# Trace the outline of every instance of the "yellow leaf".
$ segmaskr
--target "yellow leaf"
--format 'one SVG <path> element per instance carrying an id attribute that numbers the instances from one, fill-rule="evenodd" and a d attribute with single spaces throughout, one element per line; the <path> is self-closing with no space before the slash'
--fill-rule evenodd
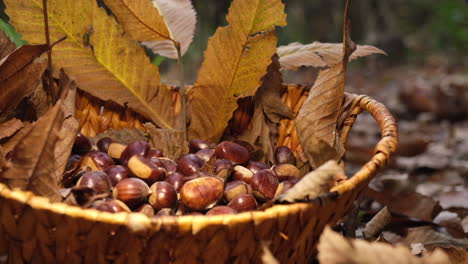
<path id="1" fill-rule="evenodd" d="M 67 35 L 68 38 L 53 49 L 53 65 L 55 69 L 63 68 L 69 77 L 74 80 L 80 88 L 104 100 L 112 100 L 121 105 L 129 107 L 154 121 L 160 127 L 169 128 L 173 126 L 174 110 L 170 98 L 171 92 L 168 88 L 159 87 L 159 73 L 156 67 L 150 63 L 142 47 L 135 41 L 128 38 L 113 17 L 107 15 L 104 9 L 98 7 L 95 0 L 48 0 L 48 7 L 50 33 L 52 41 Z M 6 13 L 10 16 L 12 24 L 22 34 L 24 39 L 33 44 L 45 42 L 43 18 L 42 0 L 6 0 Z"/>
<path id="2" fill-rule="evenodd" d="M 261 83 L 261 78 L 266 72 L 267 67 L 271 62 L 271 57 L 275 53 L 277 40 L 274 30 L 276 26 L 283 26 L 287 23 L 283 5 L 280 0 L 234 0 L 229 10 L 227 18 L 229 26 L 218 28 L 213 37 L 210 38 L 204 61 L 199 72 L 197 81 L 191 92 L 192 102 L 192 116 L 191 125 L 189 129 L 190 137 L 202 138 L 214 141 L 218 141 L 234 111 L 237 107 L 236 100 L 241 97 L 253 95 Z"/>

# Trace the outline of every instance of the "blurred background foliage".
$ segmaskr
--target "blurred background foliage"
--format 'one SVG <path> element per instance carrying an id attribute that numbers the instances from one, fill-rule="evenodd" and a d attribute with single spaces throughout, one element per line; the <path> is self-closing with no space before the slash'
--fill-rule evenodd
<path id="1" fill-rule="evenodd" d="M 377 59 L 385 64 L 423 64 L 430 58 L 436 56 L 443 57 L 451 64 L 465 64 L 468 58 L 468 0 L 366 0 L 360 0 L 352 2 L 351 16 L 353 27 L 352 36 L 356 43 L 376 45 L 386 51 L 390 56 Z M 327 42 L 341 42 L 344 1 L 338 0 L 317 0 L 313 1 L 297 0 L 282 0 L 286 5 L 286 11 L 288 15 L 288 26 L 278 29 L 279 45 L 285 45 L 292 42 L 310 43 L 314 41 Z M 225 17 L 231 1 L 227 0 L 199 0 L 193 2 L 198 14 L 197 30 L 194 41 L 185 57 L 185 66 L 188 80 L 192 82 L 196 79 L 197 70 L 203 59 L 203 53 L 206 48 L 208 39 L 215 31 L 218 26 L 226 25 Z M 9 18 L 4 14 L 4 1 L 0 0 L 1 15 L 0 29 L 4 30 L 17 45 L 25 43 L 7 22 Z M 153 56 L 153 62 L 161 65 L 161 70 L 169 82 L 176 79 L 174 61 Z"/>

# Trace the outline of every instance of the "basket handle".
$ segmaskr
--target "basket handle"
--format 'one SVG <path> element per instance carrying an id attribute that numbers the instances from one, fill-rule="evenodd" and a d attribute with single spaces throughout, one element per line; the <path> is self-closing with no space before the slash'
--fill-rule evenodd
<path id="1" fill-rule="evenodd" d="M 373 157 L 351 178 L 334 187 L 331 191 L 340 194 L 353 189 L 359 184 L 365 182 L 369 182 L 376 174 L 378 170 L 386 165 L 390 155 L 396 151 L 398 147 L 398 130 L 395 118 L 392 115 L 384 105 L 367 96 L 359 96 L 355 99 L 359 101 L 355 105 L 350 114 L 344 122 L 342 137 L 343 144 L 345 143 L 350 130 L 356 119 L 358 114 L 365 110 L 371 114 L 378 124 L 381 129 L 381 138 L 375 148 Z"/>

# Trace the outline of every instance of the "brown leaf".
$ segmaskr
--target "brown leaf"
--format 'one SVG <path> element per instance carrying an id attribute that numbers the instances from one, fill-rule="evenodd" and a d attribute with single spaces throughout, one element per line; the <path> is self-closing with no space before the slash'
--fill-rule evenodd
<path id="1" fill-rule="evenodd" d="M 439 194 L 436 198 L 440 203 L 440 204 L 444 209 L 457 208 L 461 208 L 468 209 L 468 189 L 463 189 L 465 190 L 458 191 L 454 191 L 446 192 Z"/>
<path id="2" fill-rule="evenodd" d="M 328 193 L 330 189 L 334 186 L 336 177 L 339 176 L 344 175 L 344 171 L 342 167 L 338 165 L 337 161 L 331 160 L 324 164 L 313 171 L 307 174 L 301 179 L 299 183 L 295 185 L 285 193 L 278 198 L 279 201 L 284 202 L 290 202 L 290 203 L 298 201 L 310 200 L 315 198 L 323 194 Z"/>
<path id="3" fill-rule="evenodd" d="M 24 136 L 32 129 L 32 124 L 28 122 L 26 122 L 22 124 L 24 124 L 24 127 L 18 131 L 4 143 L 3 142 L 2 147 L 5 153 L 7 153 L 13 150 L 16 145 L 17 144 L 21 141 Z"/>
<path id="4" fill-rule="evenodd" d="M 148 135 L 143 130 L 139 129 L 109 129 L 107 132 L 98 134 L 98 135 L 89 139 L 95 144 L 102 138 L 107 137 L 111 138 L 116 141 L 123 144 L 128 144 L 135 141 L 148 141 Z"/>
<path id="5" fill-rule="evenodd" d="M 343 57 L 341 61 L 329 69 L 320 71 L 316 81 L 310 92 L 308 97 L 301 108 L 296 119 L 296 126 L 299 139 L 308 159 L 312 166 L 317 167 L 321 165 L 315 159 L 322 154 L 312 152 L 314 144 L 322 141 L 327 144 L 332 148 L 336 150 L 336 154 L 332 155 L 335 160 L 339 160 L 344 153 L 344 148 L 340 141 L 337 128 L 344 100 L 345 73 L 349 55 L 355 50 L 355 45 L 350 38 L 350 27 L 348 22 L 343 26 Z M 348 0 L 347 2 L 344 17 L 346 22 L 348 20 Z M 331 149 L 322 144 L 321 144 L 324 149 Z"/>
<path id="6" fill-rule="evenodd" d="M 282 68 L 288 70 L 296 70 L 301 66 L 324 67 L 330 67 L 340 62 L 343 57 L 343 43 L 326 43 L 314 42 L 310 44 L 302 44 L 297 42 L 293 42 L 285 46 L 278 47 L 277 52 L 280 57 L 280 63 Z M 373 46 L 367 45 L 357 45 L 356 49 L 349 58 L 349 61 L 362 57 L 374 54 L 382 54 L 387 55 L 385 52 Z"/>
<path id="7" fill-rule="evenodd" d="M 438 232 L 434 231 L 431 227 L 427 226 L 422 226 L 424 227 L 409 228 L 407 235 L 401 242 L 407 245 L 410 245 L 414 243 L 423 243 L 424 247 L 430 250 L 439 247 L 447 248 L 468 249 L 468 239 L 459 239 L 453 238 L 448 235 Z"/>
<path id="8" fill-rule="evenodd" d="M 449 263 L 448 257 L 442 251 L 437 250 L 420 258 L 412 255 L 410 250 L 406 247 L 398 244 L 395 247 L 386 243 L 376 242 L 371 243 L 364 240 L 355 239 L 355 240 L 347 239 L 332 231 L 330 227 L 327 226 L 321 235 L 318 247 L 319 252 L 318 257 L 320 263 L 334 264 L 345 263 L 349 264 L 368 263 L 388 263 L 391 259 L 390 263 L 409 264 L 444 264 Z"/>
<path id="9" fill-rule="evenodd" d="M 61 109 L 61 100 L 46 114 L 42 117 L 33 125 L 31 129 L 21 140 L 15 147 L 11 160 L 6 163 L 7 168 L 2 177 L 10 188 L 18 188 L 24 190 L 29 190 L 38 195 L 46 196 L 53 201 L 58 201 L 62 198 L 60 196 L 58 182 L 55 176 L 55 169 L 56 167 L 54 150 L 57 142 L 60 138 L 61 125 L 64 119 L 64 115 Z"/>
<path id="10" fill-rule="evenodd" d="M 366 238 L 374 237 L 380 233 L 386 225 L 390 223 L 391 221 L 391 215 L 387 207 L 385 207 L 377 213 L 365 226 L 363 233 Z"/>
<path id="11" fill-rule="evenodd" d="M 21 120 L 14 118 L 4 123 L 0 124 L 0 140 L 7 138 L 11 136 L 15 133 L 20 129 L 24 127 L 24 123 Z"/>
<path id="12" fill-rule="evenodd" d="M 11 41 L 3 30 L 0 30 L 0 59 L 4 58 L 6 56 L 16 49 L 16 45 Z"/>
<path id="13" fill-rule="evenodd" d="M 41 78 L 47 64 L 47 60 L 45 57 L 38 59 L 40 55 L 47 51 L 50 47 L 44 44 L 42 45 L 23 45 L 15 50 L 0 61 L 0 86 L 2 90 L 0 94 L 0 113 L 16 107 L 24 97 L 29 96 L 34 90 Z"/>
<path id="14" fill-rule="evenodd" d="M 188 153 L 188 144 L 185 140 L 185 135 L 183 130 L 167 129 L 160 129 L 156 128 L 153 124 L 149 123 L 145 123 L 144 125 L 150 137 L 150 142 L 153 147 L 160 150 L 164 153 L 165 157 L 172 159 L 176 158 L 182 154 Z"/>

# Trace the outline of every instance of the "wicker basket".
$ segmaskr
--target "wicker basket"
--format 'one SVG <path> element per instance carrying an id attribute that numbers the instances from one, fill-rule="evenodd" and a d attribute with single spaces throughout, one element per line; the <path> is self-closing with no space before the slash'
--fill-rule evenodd
<path id="1" fill-rule="evenodd" d="M 374 156 L 353 176 L 332 189 L 334 199 L 319 200 L 315 203 L 299 203 L 287 205 L 276 205 L 264 211 L 245 212 L 236 215 L 163 217 L 156 219 L 150 219 L 143 215 L 122 213 L 114 214 L 84 209 L 59 203 L 51 203 L 45 198 L 36 196 L 30 192 L 10 190 L 7 186 L 0 184 L 0 262 L 16 263 L 259 263 L 262 252 L 262 241 L 268 243 L 270 250 L 281 263 L 305 263 L 316 255 L 316 244 L 322 231 L 327 224 L 333 225 L 350 210 L 353 203 L 379 169 L 385 166 L 390 154 L 397 149 L 397 127 L 394 119 L 385 106 L 368 97 L 364 96 L 359 98 L 351 112 L 342 124 L 341 137 L 345 140 L 359 113 L 363 110 L 369 111 L 382 129 L 382 137 L 376 146 Z M 127 118 L 128 127 L 140 127 L 141 123 L 124 112 L 109 114 L 99 122 L 111 124 L 109 120 Z M 77 111 L 77 115 L 87 116 L 86 113 Z M 99 112 L 99 106 L 94 109 Z"/>

